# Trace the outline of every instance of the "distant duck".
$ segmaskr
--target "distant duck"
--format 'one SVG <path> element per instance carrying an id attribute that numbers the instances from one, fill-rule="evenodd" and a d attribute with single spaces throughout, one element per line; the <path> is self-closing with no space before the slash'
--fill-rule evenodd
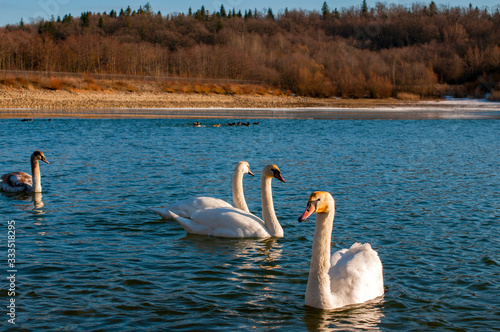
<path id="1" fill-rule="evenodd" d="M 213 127 L 219 127 L 222 125 L 220 124 L 214 124 Z"/>
<path id="2" fill-rule="evenodd" d="M 374 299 L 384 294 L 383 269 L 382 264 L 377 252 L 371 248 L 370 244 L 355 243 L 348 249 L 343 249 L 336 252 L 331 256 L 331 240 L 335 210 L 335 201 L 329 192 L 318 191 L 311 194 L 305 211 L 297 221 L 302 222 L 314 213 L 317 213 L 310 268 L 305 297 L 306 305 L 321 309 L 333 309 L 342 307 L 347 305 L 358 304 Z"/>
<path id="3" fill-rule="evenodd" d="M 12 172 L 1 176 L 0 190 L 7 192 L 42 192 L 41 181 L 40 168 L 38 163 L 40 160 L 48 164 L 49 164 L 44 155 L 41 151 L 35 151 L 31 156 L 31 165 L 32 173 L 33 177 L 25 172 Z"/>
<path id="4" fill-rule="evenodd" d="M 254 125 L 260 125 L 260 121 L 258 122 L 254 122 Z"/>
<path id="5" fill-rule="evenodd" d="M 170 205 L 165 208 L 149 208 L 153 211 L 161 216 L 165 219 L 174 219 L 169 211 L 171 211 L 182 217 L 188 218 L 197 211 L 208 208 L 221 207 L 228 207 L 232 208 L 233 206 L 227 202 L 221 199 L 209 197 L 192 197 Z M 232 195 L 235 208 L 248 212 L 249 210 L 245 198 L 243 188 L 243 178 L 244 174 L 254 175 L 250 169 L 248 161 L 240 161 L 235 167 L 232 178 Z"/>
<path id="6" fill-rule="evenodd" d="M 195 127 L 201 127 L 201 123 L 199 122 L 194 122 L 192 125 Z"/>

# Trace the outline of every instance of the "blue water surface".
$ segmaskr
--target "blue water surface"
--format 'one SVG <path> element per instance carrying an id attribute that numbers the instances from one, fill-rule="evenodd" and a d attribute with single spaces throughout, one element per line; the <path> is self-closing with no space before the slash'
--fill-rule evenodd
<path id="1" fill-rule="evenodd" d="M 0 327 L 20 331 L 63 330 L 144 331 L 244 330 L 248 331 L 277 330 L 295 331 L 362 330 L 405 331 L 438 329 L 472 331 L 496 330 L 500 323 L 500 178 L 500 121 L 492 119 L 470 120 L 263 120 L 248 127 L 211 126 L 235 120 L 201 120 L 201 128 L 189 125 L 196 120 L 150 119 L 37 119 L 31 122 L 3 118 L 0 142 L 0 174 L 12 171 L 30 171 L 29 158 L 34 149 L 43 151 L 50 164 L 41 164 L 43 195 L 0 194 L 2 299 Z M 296 219 L 304 210 L 311 191 L 329 190 L 337 201 L 332 241 L 332 252 L 357 242 L 370 242 L 383 261 L 386 293 L 383 300 L 327 312 L 306 307 L 304 303 L 315 220 L 299 224 Z M 206 195 L 231 201 L 231 173 L 239 160 L 247 160 L 256 176 L 243 179 L 249 210 L 261 216 L 259 171 L 268 163 L 278 164 L 287 183 L 273 182 L 274 206 L 285 233 L 284 239 L 224 239 L 187 234 L 176 222 L 163 220 L 147 208 L 167 205 L 195 195 Z M 7 257 L 8 221 L 15 221 L 16 326 L 8 322 L 9 287 Z"/>

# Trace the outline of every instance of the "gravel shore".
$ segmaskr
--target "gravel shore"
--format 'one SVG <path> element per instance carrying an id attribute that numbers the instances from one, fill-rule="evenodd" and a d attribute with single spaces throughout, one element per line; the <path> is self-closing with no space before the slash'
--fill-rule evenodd
<path id="1" fill-rule="evenodd" d="M 347 112 L 356 110 L 375 111 L 445 111 L 500 111 L 500 103 L 492 103 L 476 101 L 405 101 L 393 99 L 345 99 L 331 98 L 325 99 L 290 96 L 201 94 L 187 93 L 123 92 L 71 92 L 63 90 L 37 90 L 0 88 L 0 117 L 31 117 L 54 116 L 94 116 L 98 117 L 111 114 L 116 117 L 123 116 L 140 116 L 191 117 L 215 117 L 227 115 L 231 117 L 230 113 L 223 111 L 233 109 L 244 110 L 250 117 L 260 117 L 259 113 L 252 116 L 252 110 L 265 109 L 291 109 L 318 110 L 323 111 L 327 109 Z M 182 110 L 180 113 L 159 112 L 159 110 Z M 235 118 L 242 115 L 234 113 Z"/>
<path id="2" fill-rule="evenodd" d="M 407 103 L 396 100 L 359 100 L 323 99 L 303 97 L 285 96 L 249 95 L 198 94 L 190 93 L 116 92 L 71 92 L 63 90 L 52 91 L 48 90 L 14 90 L 0 89 L 0 108 L 284 108 L 307 107 L 358 107 L 381 106 L 393 106 Z"/>

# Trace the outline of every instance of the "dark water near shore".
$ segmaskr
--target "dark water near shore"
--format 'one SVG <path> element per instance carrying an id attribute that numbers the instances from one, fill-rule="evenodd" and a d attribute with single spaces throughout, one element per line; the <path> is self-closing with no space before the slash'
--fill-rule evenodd
<path id="1" fill-rule="evenodd" d="M 187 125 L 195 120 L 99 120 L 59 119 L 28 122 L 2 119 L 0 174 L 20 170 L 29 172 L 29 155 L 38 148 L 52 164 L 42 164 L 42 207 L 35 208 L 32 196 L 0 194 L 2 296 L 1 329 L 8 328 L 7 235 L 8 220 L 16 221 L 16 330 L 101 330 L 105 331 L 168 330 L 284 330 L 289 331 L 348 330 L 493 330 L 500 325 L 500 180 L 500 120 L 261 120 L 260 124 L 247 127 L 210 126 L 235 120 L 201 120 L 208 126 L 197 128 Z M 333 231 L 332 251 L 347 247 L 355 241 L 370 242 L 383 261 L 386 293 L 381 301 L 329 312 L 304 307 L 304 298 L 315 223 L 297 223 L 297 217 L 303 212 L 310 192 L 325 189 L 334 195 L 337 211 Z M 188 235 L 177 223 L 160 219 L 146 208 L 163 206 L 194 195 L 209 195 L 231 201 L 231 174 L 236 162 L 247 159 L 257 178 L 245 177 L 245 193 L 250 210 L 261 216 L 259 171 L 268 163 L 277 163 L 288 183 L 273 183 L 275 210 L 286 234 L 284 239 L 225 239 Z"/>

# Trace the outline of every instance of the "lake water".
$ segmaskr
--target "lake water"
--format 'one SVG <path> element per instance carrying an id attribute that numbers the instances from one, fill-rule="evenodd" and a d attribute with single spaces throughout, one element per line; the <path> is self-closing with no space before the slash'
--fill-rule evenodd
<path id="1" fill-rule="evenodd" d="M 0 194 L 2 269 L 2 329 L 11 327 L 6 307 L 9 303 L 7 272 L 7 222 L 15 220 L 16 240 L 16 330 L 191 331 L 195 330 L 258 331 L 273 329 L 291 331 L 426 330 L 435 329 L 481 331 L 496 329 L 500 324 L 500 179 L 500 121 L 494 119 L 466 120 L 261 120 L 259 125 L 214 128 L 211 124 L 231 122 L 235 120 L 199 120 L 206 125 L 198 128 L 188 125 L 195 120 L 152 119 L 37 119 L 31 122 L 2 119 L 0 173 L 19 170 L 30 172 L 29 158 L 34 149 L 42 150 L 51 164 L 41 164 L 43 197 Z M 386 293 L 382 300 L 329 312 L 308 308 L 304 305 L 315 220 L 297 223 L 312 190 L 327 190 L 335 197 L 337 210 L 332 241 L 332 251 L 348 247 L 355 241 L 370 242 L 383 261 Z M 276 162 L 288 183 L 273 182 L 275 210 L 286 234 L 283 239 L 226 239 L 189 235 L 174 221 L 164 221 L 148 209 L 197 195 L 207 195 L 231 201 L 231 173 L 239 160 L 247 160 L 256 176 L 243 178 L 249 210 L 261 216 L 259 178 L 262 167 Z"/>

